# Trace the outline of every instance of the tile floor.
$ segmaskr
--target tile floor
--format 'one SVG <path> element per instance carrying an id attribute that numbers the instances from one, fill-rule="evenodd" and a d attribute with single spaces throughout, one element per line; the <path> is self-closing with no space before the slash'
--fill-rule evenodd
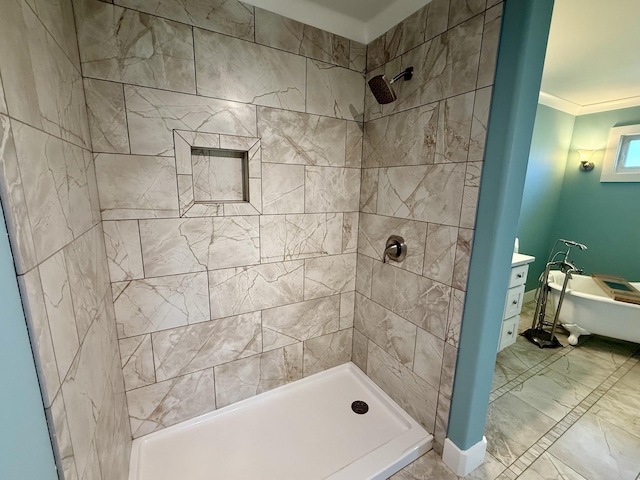
<path id="1" fill-rule="evenodd" d="M 488 446 L 485 464 L 464 478 L 483 480 L 640 480 L 640 345 L 601 337 L 581 337 L 578 347 L 570 347 L 565 332 L 558 332 L 558 338 L 565 347 L 557 349 L 541 349 L 519 336 L 516 343 L 498 353 L 485 432 Z M 437 453 L 431 451 L 393 476 L 391 480 L 453 480 L 459 478 L 446 467 Z M 530 303 L 523 307 L 519 332 L 530 327 L 535 305 Z"/>

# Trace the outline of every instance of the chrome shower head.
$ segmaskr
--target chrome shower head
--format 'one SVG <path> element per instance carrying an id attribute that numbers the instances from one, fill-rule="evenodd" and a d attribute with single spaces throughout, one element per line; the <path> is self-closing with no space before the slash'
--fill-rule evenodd
<path id="1" fill-rule="evenodd" d="M 400 79 L 408 80 L 412 78 L 413 72 L 413 67 L 409 67 L 397 75 L 390 81 L 387 80 L 384 75 L 379 75 L 370 79 L 368 83 L 373 94 L 379 104 L 386 104 L 391 103 L 397 99 L 397 96 L 393 88 L 392 84 Z"/>

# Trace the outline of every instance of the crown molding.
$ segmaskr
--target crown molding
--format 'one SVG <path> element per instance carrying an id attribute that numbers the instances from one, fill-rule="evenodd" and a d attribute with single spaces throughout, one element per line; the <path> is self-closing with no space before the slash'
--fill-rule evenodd
<path id="1" fill-rule="evenodd" d="M 546 92 L 540 91 L 539 98 L 539 103 L 563 112 L 576 116 L 603 112 L 625 108 L 640 106 L 640 96 L 631 97 L 609 101 L 584 105 L 580 105 L 562 98 L 550 94 Z"/>

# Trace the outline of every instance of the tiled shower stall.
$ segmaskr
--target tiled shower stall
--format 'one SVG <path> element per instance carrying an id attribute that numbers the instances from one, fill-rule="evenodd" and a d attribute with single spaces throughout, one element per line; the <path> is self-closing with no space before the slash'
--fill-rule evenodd
<path id="1" fill-rule="evenodd" d="M 0 24 L 0 158 L 2 199 L 61 478 L 125 480 L 132 439 L 352 360 L 443 444 L 446 433 L 498 39 L 503 4 L 492 0 L 435 0 L 366 46 L 234 0 L 4 0 Z M 399 100 L 381 107 L 366 88 L 366 79 L 383 72 L 390 76 L 413 65 L 414 79 L 396 84 Z M 405 237 L 409 252 L 403 263 L 381 263 L 385 242 L 391 233 Z"/>

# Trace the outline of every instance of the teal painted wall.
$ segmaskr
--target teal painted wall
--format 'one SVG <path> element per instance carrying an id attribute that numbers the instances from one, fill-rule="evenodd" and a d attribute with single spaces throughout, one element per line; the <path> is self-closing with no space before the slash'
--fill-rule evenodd
<path id="1" fill-rule="evenodd" d="M 544 270 L 549 251 L 555 241 L 553 228 L 554 220 L 558 214 L 558 207 L 561 195 L 567 157 L 570 147 L 576 117 L 543 105 L 538 104 L 528 164 L 518 227 L 518 235 L 521 253 L 535 256 L 536 260 L 530 266 L 526 287 L 527 291 L 537 288 L 539 274 Z"/>
<path id="2" fill-rule="evenodd" d="M 460 450 L 467 450 L 483 439 L 499 334 L 511 266 L 511 254 L 516 234 L 530 148 L 553 5 L 553 0 L 506 0 L 498 56 L 496 77 L 488 127 L 484 165 L 478 203 L 478 210 L 460 338 L 460 344 L 449 420 L 448 437 Z"/>
<path id="3" fill-rule="evenodd" d="M 25 319 L 21 304 L 13 261 L 10 251 L 4 217 L 0 206 L 0 382 L 2 386 L 0 398 L 0 479 L 31 480 L 57 480 L 57 475 L 33 358 L 30 346 Z"/>
<path id="4" fill-rule="evenodd" d="M 589 250 L 576 253 L 573 257 L 577 266 L 584 268 L 586 273 L 598 272 L 622 276 L 632 281 L 640 281 L 640 183 L 599 183 L 610 127 L 640 124 L 640 107 L 635 107 L 579 116 L 576 119 L 558 209 L 552 228 L 552 235 L 558 238 L 568 238 L 586 244 Z M 595 167 L 591 172 L 579 171 L 578 149 L 597 149 L 593 156 Z"/>

